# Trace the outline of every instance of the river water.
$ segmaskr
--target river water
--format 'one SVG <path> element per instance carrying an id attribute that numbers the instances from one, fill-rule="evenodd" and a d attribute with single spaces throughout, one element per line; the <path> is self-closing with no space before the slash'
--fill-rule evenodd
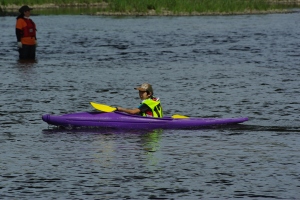
<path id="1" fill-rule="evenodd" d="M 0 199 L 7 199 L 208 199 L 212 198 L 231 199 L 239 198 L 262 199 L 298 199 L 300 195 L 300 91 L 300 13 L 285 14 L 183 17 L 112 17 L 77 15 L 41 15 L 32 17 L 38 28 L 37 62 L 19 62 L 15 32 L 15 17 L 0 17 L 1 38 L 0 43 L 0 80 L 1 90 L 0 103 L 1 143 L 0 160 Z M 67 130 L 51 128 L 40 119 L 46 113 L 61 114 L 94 110 L 88 103 L 93 101 L 114 106 L 135 107 L 139 104 L 138 94 L 133 88 L 147 81 L 153 85 L 155 95 L 160 97 L 166 115 L 179 114 L 197 117 L 249 117 L 249 121 L 237 126 L 195 130 L 155 130 L 151 131 L 131 130 L 75 129 Z"/>

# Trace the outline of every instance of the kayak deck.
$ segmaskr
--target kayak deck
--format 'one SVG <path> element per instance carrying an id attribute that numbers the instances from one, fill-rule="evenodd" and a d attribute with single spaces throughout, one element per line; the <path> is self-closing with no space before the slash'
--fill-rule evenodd
<path id="1" fill-rule="evenodd" d="M 46 114 L 42 116 L 43 121 L 47 122 L 49 124 L 58 126 L 69 127 L 101 127 L 108 128 L 131 129 L 155 129 L 159 128 L 166 129 L 180 129 L 197 128 L 222 125 L 236 124 L 244 122 L 249 119 L 245 117 L 237 118 L 193 118 L 175 119 L 171 117 L 155 118 L 149 117 L 145 117 L 118 112 L 112 112 L 108 113 L 100 112 L 82 112 L 80 113 L 74 113 L 62 115 L 54 115 Z"/>

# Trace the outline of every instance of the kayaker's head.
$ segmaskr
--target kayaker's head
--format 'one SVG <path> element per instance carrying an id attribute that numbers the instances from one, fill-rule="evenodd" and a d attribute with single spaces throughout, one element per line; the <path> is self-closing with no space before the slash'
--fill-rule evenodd
<path id="1" fill-rule="evenodd" d="M 147 83 L 143 83 L 140 87 L 137 87 L 134 89 L 139 90 L 139 96 L 141 100 L 144 100 L 149 98 L 153 96 L 153 90 L 151 85 Z"/>

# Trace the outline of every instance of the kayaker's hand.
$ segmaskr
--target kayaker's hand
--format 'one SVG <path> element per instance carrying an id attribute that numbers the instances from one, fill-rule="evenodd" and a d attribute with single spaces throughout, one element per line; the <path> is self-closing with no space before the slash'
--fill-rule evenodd
<path id="1" fill-rule="evenodd" d="M 116 107 L 116 111 L 118 111 L 118 107 Z"/>
<path id="2" fill-rule="evenodd" d="M 17 43 L 18 48 L 22 48 L 22 43 L 20 42 Z"/>

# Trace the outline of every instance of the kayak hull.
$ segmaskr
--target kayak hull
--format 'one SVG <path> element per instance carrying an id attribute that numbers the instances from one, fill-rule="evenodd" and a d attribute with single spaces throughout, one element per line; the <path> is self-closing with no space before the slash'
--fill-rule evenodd
<path id="1" fill-rule="evenodd" d="M 42 116 L 42 120 L 46 122 L 51 125 L 61 126 L 66 127 L 100 127 L 107 128 L 130 129 L 180 129 L 197 128 L 214 126 L 223 125 L 236 124 L 244 122 L 249 119 L 244 117 L 238 118 L 194 118 L 174 119 L 170 117 L 157 118 L 137 116 L 138 115 L 131 115 L 119 112 L 112 112 L 108 113 L 100 112 L 82 112 L 80 113 L 74 113 L 62 115 L 54 115 L 46 114 Z"/>

